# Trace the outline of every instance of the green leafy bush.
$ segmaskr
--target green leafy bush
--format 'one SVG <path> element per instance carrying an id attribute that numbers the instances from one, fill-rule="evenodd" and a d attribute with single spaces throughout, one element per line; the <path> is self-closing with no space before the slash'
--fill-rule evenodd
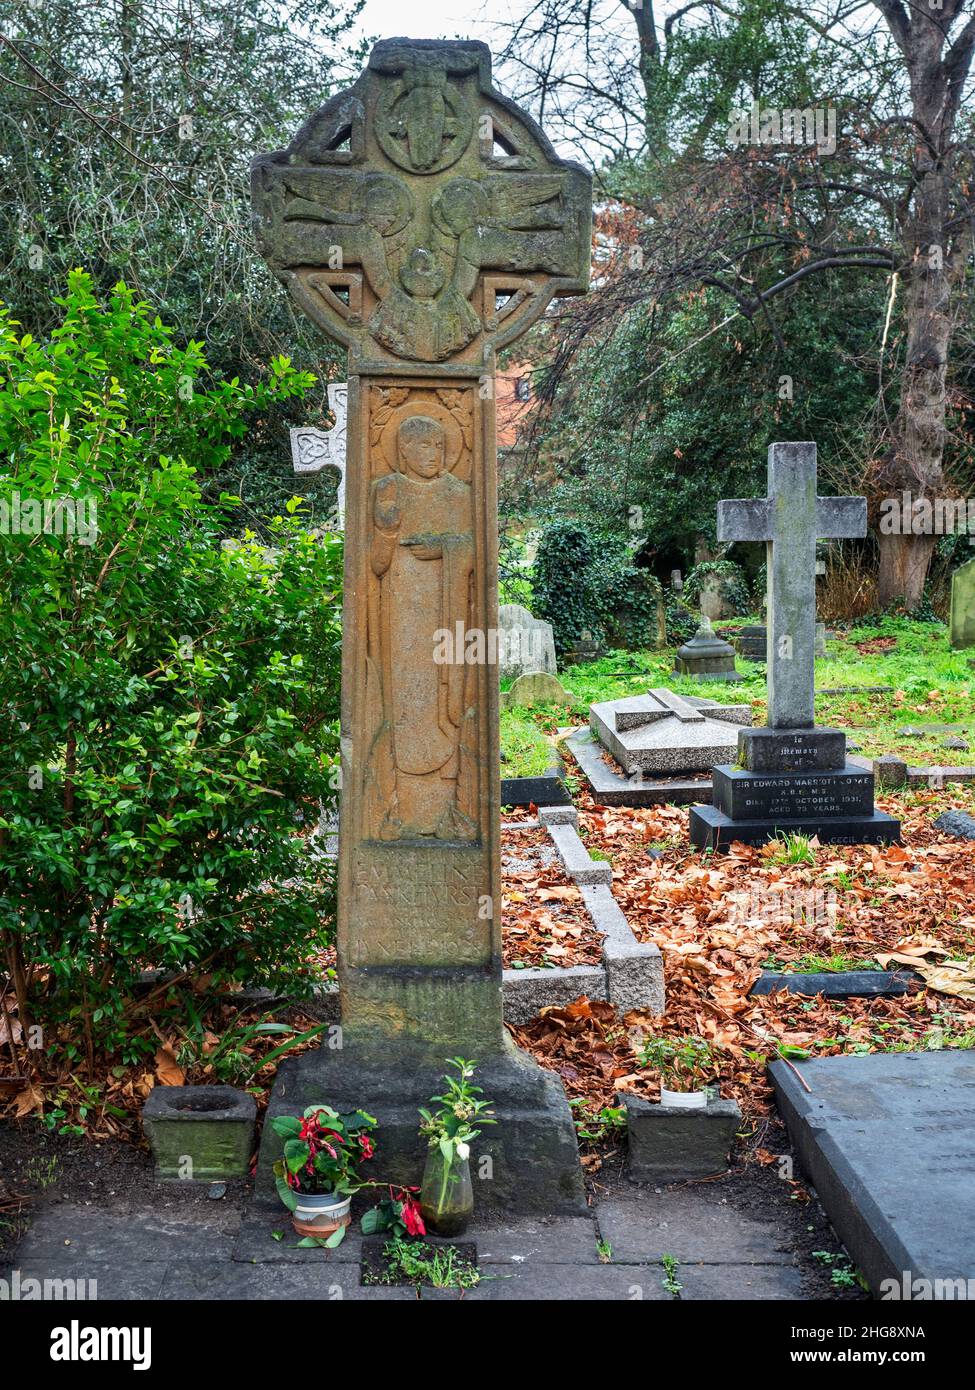
<path id="1" fill-rule="evenodd" d="M 596 549 L 590 534 L 573 522 L 559 521 L 545 531 L 539 543 L 533 574 L 533 586 L 538 615 L 552 624 L 554 643 L 559 654 L 571 648 L 586 630 L 598 640 L 602 635 L 598 618 L 598 593 L 595 569 Z"/>
<path id="2" fill-rule="evenodd" d="M 538 615 L 552 623 L 556 649 L 560 654 L 573 646 L 587 630 L 596 641 L 609 641 L 623 648 L 640 649 L 657 644 L 657 607 L 663 593 L 659 581 L 648 571 L 633 565 L 629 551 L 618 541 L 615 546 L 606 538 L 595 539 L 577 523 L 559 520 L 545 531 L 540 541 L 534 569 L 533 585 Z"/>
<path id="3" fill-rule="evenodd" d="M 599 604 L 603 625 L 610 643 L 623 649 L 643 649 L 656 647 L 662 634 L 658 632 L 658 605 L 662 603 L 663 591 L 660 582 L 650 571 L 633 565 L 627 552 L 623 557 L 610 555 L 603 562 Z"/>
<path id="4" fill-rule="evenodd" d="M 700 617 L 689 610 L 683 602 L 683 593 L 672 596 L 666 606 L 666 631 L 668 643 L 678 648 L 694 636 L 700 624 Z"/>
<path id="5" fill-rule="evenodd" d="M 0 639 L 7 657 L 0 669 L 0 734 L 6 754 L 0 782 L 0 937 L 24 1022 L 49 1023 L 69 1057 L 107 1047 L 129 1058 L 155 1043 L 140 1024 L 140 971 L 294 987 L 309 975 L 308 956 L 324 940 L 335 891 L 300 834 L 299 823 L 334 801 L 340 653 L 341 542 L 307 534 L 296 502 L 275 524 L 273 549 L 246 540 L 232 550 L 222 547 L 235 499 L 204 505 L 194 469 L 218 465 L 245 431 L 245 417 L 306 389 L 311 379 L 276 358 L 266 383 L 253 387 L 211 378 L 199 343 L 176 347 L 168 329 L 122 284 L 100 305 L 85 274 L 74 272 L 61 304 L 61 322 L 41 344 L 0 311 L 0 468 Z"/>

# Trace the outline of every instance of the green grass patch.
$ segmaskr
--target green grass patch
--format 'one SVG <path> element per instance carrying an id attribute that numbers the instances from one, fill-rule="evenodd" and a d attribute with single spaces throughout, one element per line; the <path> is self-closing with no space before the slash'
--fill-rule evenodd
<path id="1" fill-rule="evenodd" d="M 502 711 L 500 717 L 500 738 L 502 758 L 501 769 L 503 778 L 534 777 L 543 776 L 554 761 L 553 748 L 540 729 L 534 715 L 540 712 L 516 708 Z"/>
<path id="2" fill-rule="evenodd" d="M 827 643 L 827 656 L 815 663 L 816 689 L 854 688 L 847 693 L 815 696 L 816 723 L 845 729 L 864 757 L 896 752 L 913 764 L 957 765 L 975 762 L 975 670 L 969 663 L 974 654 L 950 648 L 947 625 L 886 616 L 845 630 Z M 666 686 L 683 695 L 713 699 L 722 703 L 752 704 L 755 724 L 763 724 L 766 716 L 765 667 L 738 657 L 737 669 L 744 678 L 740 683 L 700 682 L 672 674 L 675 649 L 655 651 L 612 651 L 598 661 L 567 667 L 561 677 L 572 693 L 571 705 L 558 713 L 587 721 L 590 703 L 642 694 L 654 686 Z M 972 743 L 971 751 L 944 749 L 944 739 L 953 733 Z M 717 623 L 720 628 L 736 628 L 761 620 L 754 616 Z M 903 735 L 907 726 L 922 729 L 922 738 Z M 869 686 L 889 686 L 889 691 L 866 691 Z"/>

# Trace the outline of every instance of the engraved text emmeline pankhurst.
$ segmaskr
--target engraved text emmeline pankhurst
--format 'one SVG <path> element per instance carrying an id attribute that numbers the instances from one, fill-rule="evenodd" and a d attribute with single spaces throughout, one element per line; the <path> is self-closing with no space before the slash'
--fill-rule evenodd
<path id="1" fill-rule="evenodd" d="M 509 1045 L 501 1014 L 498 695 L 496 666 L 438 659 L 438 634 L 497 630 L 497 473 L 493 390 L 496 352 L 534 324 L 554 296 L 582 293 L 588 284 L 591 238 L 591 179 L 583 168 L 558 159 L 539 127 L 492 87 L 489 51 L 480 43 L 391 40 L 377 45 L 361 78 L 314 113 L 286 150 L 256 158 L 253 169 L 254 221 L 260 251 L 307 316 L 349 349 L 342 711 L 343 777 L 339 859 L 338 952 L 344 1044 L 341 1086 L 332 1071 L 322 1093 L 378 1112 L 393 1150 L 400 1120 L 393 1094 L 429 1084 L 447 1054 L 478 1057 L 504 1120 L 493 1143 L 511 1199 L 526 1206 L 577 1202 L 581 1191 L 570 1116 L 560 1088 Z M 292 1090 L 310 1094 L 328 1063 L 324 1050 L 280 1069 Z M 517 1155 L 518 1145 L 533 1151 L 534 1168 Z M 365 1094 L 374 1083 L 390 1096 Z"/>

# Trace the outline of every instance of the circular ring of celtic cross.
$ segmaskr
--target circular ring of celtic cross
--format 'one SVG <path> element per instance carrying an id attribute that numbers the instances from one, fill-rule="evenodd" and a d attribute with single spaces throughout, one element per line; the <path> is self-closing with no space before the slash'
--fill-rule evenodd
<path id="1" fill-rule="evenodd" d="M 440 95 L 449 114 L 443 125 L 443 147 L 440 156 L 426 167 L 418 168 L 414 163 L 410 151 L 406 119 L 396 110 L 410 95 L 409 89 L 399 82 L 379 96 L 374 123 L 374 132 L 381 149 L 397 166 L 415 174 L 435 174 L 452 166 L 467 149 L 474 131 L 474 115 L 466 103 L 447 87 L 441 89 Z"/>

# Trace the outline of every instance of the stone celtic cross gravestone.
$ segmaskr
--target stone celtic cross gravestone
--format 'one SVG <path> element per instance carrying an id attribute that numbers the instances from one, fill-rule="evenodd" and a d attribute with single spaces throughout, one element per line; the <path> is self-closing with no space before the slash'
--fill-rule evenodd
<path id="1" fill-rule="evenodd" d="M 691 843 L 702 848 L 720 848 L 736 840 L 759 844 L 782 831 L 817 835 L 821 841 L 847 843 L 898 841 L 899 823 L 873 807 L 873 774 L 847 761 L 844 731 L 814 727 L 814 693 L 816 540 L 822 538 L 857 537 L 866 534 L 866 499 L 817 496 L 816 444 L 796 442 L 771 444 L 768 455 L 768 496 L 763 499 L 718 502 L 718 541 L 766 541 L 768 581 L 767 728 L 743 729 L 738 735 L 738 766 L 716 766 L 713 775 L 713 806 L 693 806 L 690 817 Z"/>
<path id="2" fill-rule="evenodd" d="M 327 391 L 329 407 L 335 418 L 333 429 L 326 431 L 310 426 L 292 427 L 290 433 L 294 473 L 301 475 L 316 474 L 330 468 L 337 472 L 336 520 L 337 530 L 344 531 L 348 383 L 329 384 Z"/>
<path id="3" fill-rule="evenodd" d="M 293 1112 L 320 1099 L 342 1110 L 363 1107 L 381 1120 L 379 1178 L 417 1183 L 423 1158 L 415 1108 L 435 1090 L 447 1056 L 474 1058 L 500 1122 L 478 1141 L 473 1159 L 486 1158 L 478 1198 L 526 1209 L 575 1209 L 583 1197 L 571 1112 L 558 1081 L 512 1047 L 502 1023 L 500 926 L 498 674 L 489 656 L 498 625 L 494 378 L 496 353 L 536 322 L 553 297 L 587 289 L 591 238 L 591 179 L 581 167 L 559 160 L 540 128 L 492 86 L 489 50 L 481 43 L 392 40 L 377 44 L 360 79 L 313 114 L 286 150 L 253 161 L 253 201 L 258 248 L 304 312 L 349 352 L 338 955 L 343 1017 L 339 1042 L 281 1065 L 270 1113 Z M 456 633 L 482 635 L 482 657 L 467 660 L 467 644 L 442 640 Z M 265 1179 L 274 1144 L 267 1124 L 260 1171 Z"/>

